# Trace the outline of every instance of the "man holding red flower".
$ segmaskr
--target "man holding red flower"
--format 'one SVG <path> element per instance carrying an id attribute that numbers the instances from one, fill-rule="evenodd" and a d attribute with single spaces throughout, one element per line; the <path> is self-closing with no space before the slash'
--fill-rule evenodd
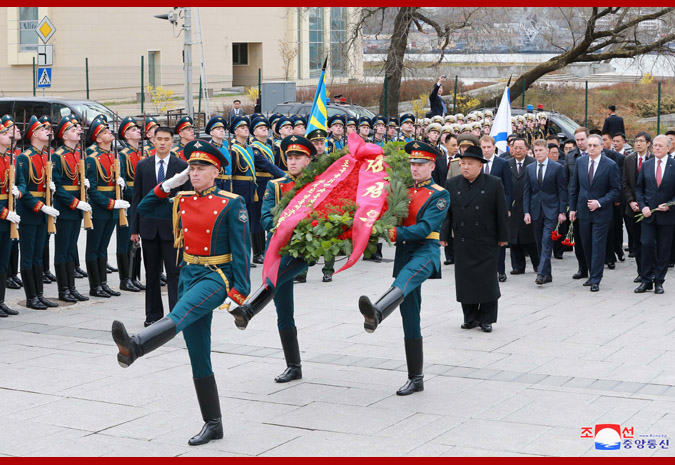
<path id="1" fill-rule="evenodd" d="M 532 163 L 527 167 L 523 195 L 524 223 L 533 225 L 535 239 L 540 258 L 537 276 L 535 282 L 539 285 L 552 282 L 551 267 L 551 255 L 553 247 L 554 235 L 559 238 L 556 228 L 556 223 L 562 223 L 566 221 L 567 197 L 567 185 L 562 165 L 548 159 L 548 149 L 546 141 L 542 139 L 534 140 L 533 147 L 536 163 Z"/>

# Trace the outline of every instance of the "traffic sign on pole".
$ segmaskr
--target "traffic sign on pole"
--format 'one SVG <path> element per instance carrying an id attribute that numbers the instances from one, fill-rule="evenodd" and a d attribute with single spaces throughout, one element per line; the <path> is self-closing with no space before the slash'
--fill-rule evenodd
<path id="1" fill-rule="evenodd" d="M 37 88 L 50 88 L 52 81 L 52 68 L 48 67 L 38 67 L 37 70 Z"/>
<path id="2" fill-rule="evenodd" d="M 50 19 L 46 15 L 38 24 L 35 30 L 38 36 L 42 41 L 45 45 L 53 35 L 55 33 L 56 29 Z"/>

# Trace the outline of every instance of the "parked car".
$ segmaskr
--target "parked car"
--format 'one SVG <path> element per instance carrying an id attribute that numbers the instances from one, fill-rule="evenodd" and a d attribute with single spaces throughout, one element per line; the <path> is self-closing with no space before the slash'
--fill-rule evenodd
<path id="1" fill-rule="evenodd" d="M 374 118 L 375 114 L 363 107 L 353 104 L 338 104 L 331 102 L 326 105 L 328 118 L 329 118 L 337 114 L 343 114 L 348 116 L 357 117 L 366 116 L 370 118 Z M 286 115 L 292 115 L 296 114 L 304 116 L 308 116 L 311 110 L 313 102 L 286 102 L 279 104 L 274 108 L 273 113 L 280 113 Z"/>
<path id="2" fill-rule="evenodd" d="M 39 116 L 48 115 L 50 116 L 54 124 L 58 124 L 61 118 L 70 114 L 75 114 L 79 121 L 83 121 L 85 115 L 87 119 L 85 126 L 88 127 L 95 117 L 101 114 L 105 114 L 109 122 L 113 121 L 115 117 L 115 113 L 107 107 L 96 101 L 83 99 L 70 99 L 50 97 L 0 97 L 0 116 L 7 114 L 12 115 L 20 130 L 24 132 L 23 128 L 24 114 L 27 121 L 33 115 Z"/>

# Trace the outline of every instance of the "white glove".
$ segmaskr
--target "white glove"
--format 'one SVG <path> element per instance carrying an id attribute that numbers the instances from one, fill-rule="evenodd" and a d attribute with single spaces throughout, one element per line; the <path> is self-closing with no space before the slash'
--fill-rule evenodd
<path id="1" fill-rule="evenodd" d="M 90 204 L 86 202 L 81 201 L 77 204 L 76 208 L 85 212 L 91 212 L 92 208 Z"/>
<path id="2" fill-rule="evenodd" d="M 127 185 L 122 177 L 118 177 L 116 182 L 118 185 L 124 188 Z"/>
<path id="3" fill-rule="evenodd" d="M 19 215 L 14 212 L 10 211 L 7 216 L 6 219 L 11 222 L 15 224 L 19 224 L 21 219 Z"/>
<path id="4" fill-rule="evenodd" d="M 90 183 L 88 179 L 86 177 L 84 180 L 84 185 L 86 189 L 90 188 Z"/>
<path id="5" fill-rule="evenodd" d="M 169 192 L 173 189 L 181 186 L 186 183 L 189 177 L 189 167 L 183 171 L 175 175 L 169 179 L 164 181 L 162 184 L 162 190 L 165 192 Z"/>
<path id="6" fill-rule="evenodd" d="M 46 205 L 41 206 L 41 211 L 46 214 L 55 218 L 59 216 L 60 212 L 54 208 Z"/>
<path id="7" fill-rule="evenodd" d="M 113 208 L 116 209 L 126 209 L 130 207 L 130 203 L 124 200 L 116 200 L 115 199 Z"/>
<path id="8" fill-rule="evenodd" d="M 19 197 L 20 196 L 20 192 L 17 186 L 15 184 L 12 188 L 12 193 L 15 197 Z"/>
<path id="9" fill-rule="evenodd" d="M 221 308 L 224 308 L 228 310 L 229 311 L 237 307 L 239 305 L 229 297 L 227 297 L 221 306 Z"/>
<path id="10" fill-rule="evenodd" d="M 54 182 L 52 180 L 49 184 L 49 187 L 52 192 L 55 192 L 56 188 L 56 186 Z"/>

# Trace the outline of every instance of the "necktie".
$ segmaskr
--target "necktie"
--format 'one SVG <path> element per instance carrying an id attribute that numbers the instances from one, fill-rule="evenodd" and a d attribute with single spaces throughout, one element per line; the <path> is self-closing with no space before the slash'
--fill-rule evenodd
<path id="1" fill-rule="evenodd" d="M 520 176 L 522 166 L 522 162 L 518 162 L 518 166 L 517 171 Z"/>
<path id="2" fill-rule="evenodd" d="M 538 177 L 537 175 L 538 182 L 540 186 L 543 184 L 543 170 L 544 164 L 542 163 L 539 164 Z"/>
<path id="3" fill-rule="evenodd" d="M 485 163 L 485 174 L 488 175 L 490 174 L 490 163 L 488 162 L 489 163 Z"/>
<path id="4" fill-rule="evenodd" d="M 638 173 L 640 172 L 643 160 L 643 158 L 641 157 L 639 157 L 638 169 Z"/>
<path id="5" fill-rule="evenodd" d="M 657 187 L 661 187 L 660 186 L 662 180 L 662 177 L 661 160 L 658 160 L 657 165 L 656 175 L 656 179 Z"/>
<path id="6" fill-rule="evenodd" d="M 594 172 L 594 161 L 592 158 L 590 161 L 590 168 L 588 174 L 588 178 L 589 186 L 592 184 Z"/>
<path id="7" fill-rule="evenodd" d="M 162 183 L 164 181 L 165 177 L 165 173 L 164 166 L 163 167 L 164 162 L 163 160 L 159 160 L 159 166 L 158 170 L 157 179 L 158 183 Z"/>

